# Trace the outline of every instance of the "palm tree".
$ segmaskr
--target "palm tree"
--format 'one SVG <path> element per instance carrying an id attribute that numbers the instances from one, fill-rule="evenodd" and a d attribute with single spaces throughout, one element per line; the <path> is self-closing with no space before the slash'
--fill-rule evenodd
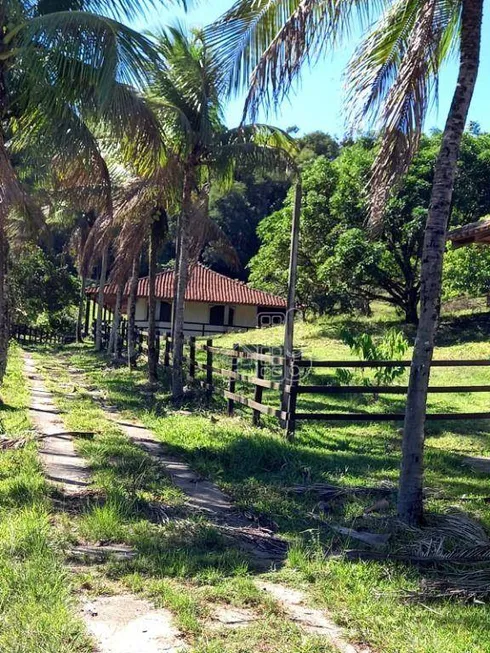
<path id="1" fill-rule="evenodd" d="M 87 274 L 82 265 L 82 254 L 90 231 L 95 221 L 95 211 L 84 211 L 77 214 L 75 218 L 68 246 L 73 256 L 80 280 L 80 297 L 77 315 L 76 332 L 76 342 L 80 343 L 83 339 L 82 329 L 86 297 Z"/>
<path id="2" fill-rule="evenodd" d="M 168 231 L 167 211 L 173 206 L 174 189 L 178 184 L 177 179 L 172 176 L 176 171 L 170 158 L 166 157 L 162 149 L 159 164 L 148 176 L 131 175 L 127 168 L 119 176 L 124 178 L 116 195 L 116 204 L 115 221 L 119 229 L 119 234 L 115 242 L 115 260 L 111 278 L 119 283 L 126 279 L 131 268 L 131 276 L 128 309 L 128 361 L 130 369 L 135 368 L 136 352 L 134 339 L 135 323 L 134 316 L 140 256 L 145 244 L 148 243 L 149 277 L 148 370 L 150 383 L 157 381 L 156 336 L 156 309 L 155 290 L 157 259 L 159 251 L 166 239 Z M 155 147 L 162 146 L 161 138 Z"/>
<path id="3" fill-rule="evenodd" d="M 139 273 L 141 258 L 141 254 L 136 254 L 133 259 L 130 279 L 127 311 L 128 319 L 127 344 L 128 354 L 128 365 L 130 370 L 133 370 L 136 366 L 137 351 L 136 350 L 136 331 L 135 314 Z"/>
<path id="4" fill-rule="evenodd" d="M 423 516 L 422 488 L 423 478 L 423 452 L 428 383 L 440 308 L 442 265 L 459 149 L 478 73 L 480 49 L 483 0 L 393 0 L 383 3 L 386 10 L 375 28 L 362 43 L 350 66 L 350 101 L 361 108 L 361 116 L 379 116 L 382 128 L 379 152 L 374 164 L 371 183 L 371 224 L 376 227 L 380 222 L 389 191 L 408 167 L 417 149 L 427 109 L 442 64 L 449 54 L 459 49 L 459 75 L 442 138 L 441 148 L 435 167 L 432 194 L 427 220 L 421 267 L 421 300 L 420 317 L 412 362 L 405 419 L 398 508 L 399 516 L 409 524 L 421 523 Z M 240 0 L 207 32 L 209 43 L 219 49 L 221 60 L 227 71 L 229 88 L 238 88 L 249 83 L 245 112 L 254 116 L 262 100 L 278 104 L 287 92 L 308 58 L 338 44 L 351 24 L 353 13 L 365 26 L 378 4 L 369 1 L 353 3 L 346 0 L 293 2 Z"/>
<path id="5" fill-rule="evenodd" d="M 137 0 L 88 0 L 82 4 L 87 11 L 79 11 L 79 0 L 61 0 L 47 3 L 42 1 L 13 0 L 0 6 L 0 127 L 0 381 L 3 376 L 7 356 L 8 326 L 6 316 L 6 256 L 8 248 L 5 226 L 8 213 L 15 206 L 22 208 L 29 204 L 29 197 L 12 164 L 13 153 L 27 142 L 34 143 L 52 154 L 51 161 L 68 176 L 75 172 L 75 160 L 80 174 L 92 170 L 103 176 L 100 153 L 90 129 L 88 120 L 110 124 L 114 135 L 121 136 L 130 115 L 134 139 L 128 138 L 124 146 L 137 148 L 145 131 L 136 128 L 144 113 L 143 101 L 139 102 L 142 112 L 138 114 L 134 112 L 135 95 L 127 85 L 141 83 L 150 58 L 154 57 L 154 49 L 147 38 L 117 21 L 118 16 L 132 17 L 141 8 Z M 105 16 L 89 12 L 106 12 Z"/>
<path id="6" fill-rule="evenodd" d="M 288 153 L 292 148 L 290 139 L 280 130 L 264 125 L 247 125 L 234 129 L 226 129 L 223 118 L 224 88 L 222 84 L 222 72 L 217 57 L 211 54 L 202 35 L 187 36 L 181 29 L 172 28 L 158 36 L 158 48 L 164 63 L 154 67 L 149 96 L 160 108 L 159 116 L 167 148 L 171 152 L 174 166 L 180 171 L 181 179 L 176 249 L 174 304 L 172 327 L 173 355 L 172 384 L 174 399 L 180 399 L 183 393 L 183 359 L 185 293 L 190 270 L 195 263 L 205 240 L 211 238 L 213 229 L 207 214 L 209 182 L 231 183 L 235 165 L 242 160 L 252 160 L 258 165 L 287 165 L 291 163 Z M 213 236 L 218 236 L 216 228 Z"/>

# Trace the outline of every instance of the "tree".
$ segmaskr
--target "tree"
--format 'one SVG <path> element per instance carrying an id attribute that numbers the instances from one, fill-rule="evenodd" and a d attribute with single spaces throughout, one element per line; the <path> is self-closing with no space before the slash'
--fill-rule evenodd
<path id="1" fill-rule="evenodd" d="M 25 243 L 20 247 L 16 247 L 9 262 L 9 294 L 10 312 L 12 321 L 22 324 L 45 324 L 51 328 L 66 331 L 74 326 L 74 310 L 78 300 L 79 284 L 73 267 L 64 258 L 63 254 L 31 243 Z"/>
<path id="2" fill-rule="evenodd" d="M 68 246 L 75 260 L 81 283 L 76 328 L 76 341 L 80 343 L 83 339 L 82 334 L 82 329 L 86 296 L 86 292 L 87 276 L 83 267 L 83 254 L 90 231 L 95 221 L 95 215 L 94 211 L 89 211 L 85 212 L 79 212 L 73 226 L 69 244 Z"/>
<path id="3" fill-rule="evenodd" d="M 159 115 L 168 150 L 182 177 L 180 208 L 177 233 L 174 301 L 172 331 L 172 386 L 174 399 L 180 399 L 183 393 L 183 341 L 185 293 L 189 274 L 206 242 L 217 239 L 211 236 L 217 230 L 208 218 L 209 182 L 228 183 L 232 182 L 235 165 L 240 161 L 255 162 L 256 167 L 266 162 L 271 166 L 292 163 L 286 152 L 292 148 L 290 139 L 280 130 L 264 125 L 244 125 L 234 129 L 226 129 L 223 119 L 223 90 L 220 70 L 201 36 L 188 37 L 179 29 L 173 28 L 159 36 L 158 45 L 164 64 L 154 68 L 150 94 L 163 107 Z"/>
<path id="4" fill-rule="evenodd" d="M 319 274 L 328 238 L 337 225 L 330 208 L 330 202 L 337 183 L 337 174 L 332 162 L 322 156 L 315 159 L 306 165 L 302 171 L 303 195 L 301 218 L 301 236 L 298 255 L 297 299 L 300 304 L 319 313 L 332 309 L 340 298 L 329 292 L 327 284 L 319 278 Z M 262 244 L 258 253 L 250 262 L 250 281 L 253 285 L 284 296 L 287 292 L 289 251 L 292 209 L 294 198 L 294 191 L 290 189 L 283 208 L 262 220 L 258 228 L 258 234 Z"/>
<path id="5" fill-rule="evenodd" d="M 148 373 L 150 383 L 155 383 L 158 379 L 158 360 L 156 344 L 156 292 L 155 285 L 156 281 L 157 263 L 158 254 L 167 237 L 168 229 L 168 223 L 166 211 L 162 209 L 155 212 L 150 229 L 148 250 L 149 268 L 148 281 L 149 289 L 148 310 L 149 308 L 148 325 Z"/>
<path id="6" fill-rule="evenodd" d="M 368 115 L 379 116 L 382 127 L 382 140 L 373 168 L 371 180 L 371 224 L 379 226 L 391 190 L 408 167 L 418 147 L 430 96 L 441 65 L 455 47 L 460 54 L 458 78 L 435 166 L 430 205 L 427 217 L 421 265 L 421 310 L 411 368 L 405 420 L 398 506 L 400 518 L 412 525 L 423 520 L 423 452 L 428 383 L 440 308 L 443 257 L 461 141 L 478 73 L 480 49 L 483 0 L 462 0 L 453 3 L 439 0 L 395 0 L 390 2 L 380 21 L 362 43 L 350 65 L 351 95 L 354 107 L 361 107 L 354 115 L 355 119 Z M 284 10 L 283 5 L 239 0 L 210 31 L 211 42 L 220 46 L 223 63 L 227 67 L 231 88 L 238 88 L 251 77 L 245 111 L 253 115 L 264 96 L 278 102 L 284 95 L 313 51 L 317 54 L 334 41 L 339 42 L 353 15 L 351 4 L 338 0 L 332 3 L 300 3 Z M 377 3 L 357 3 L 363 24 Z"/>
<path id="7" fill-rule="evenodd" d="M 153 145 L 161 149 L 161 162 L 145 176 L 136 176 L 139 161 L 133 162 L 133 170 L 121 170 L 118 191 L 116 195 L 117 205 L 115 216 L 115 223 L 119 232 L 115 242 L 115 259 L 111 277 L 120 286 L 130 274 L 130 287 L 128 303 L 128 363 L 130 369 L 134 369 L 136 362 L 135 323 L 135 306 L 141 256 L 144 246 L 148 245 L 149 308 L 148 323 L 148 372 L 150 384 L 157 380 L 156 336 L 155 313 L 156 309 L 155 288 L 158 254 L 167 237 L 168 229 L 167 209 L 172 205 L 175 182 L 171 175 L 176 171 L 171 162 L 165 160 L 162 140 L 158 136 L 158 142 Z"/>
<path id="8" fill-rule="evenodd" d="M 443 278 L 443 297 L 447 300 L 462 296 L 479 297 L 490 293 L 490 247 L 484 244 L 456 248 L 449 246 L 444 259 Z"/>
<path id="9" fill-rule="evenodd" d="M 134 256 L 132 264 L 130 280 L 129 286 L 128 305 L 127 311 L 128 319 L 127 346 L 128 350 L 128 365 L 130 370 L 133 370 L 136 366 L 137 353 L 136 346 L 136 330 L 135 315 L 137 295 L 137 290 L 139 277 L 140 259 L 140 254 Z"/>
<path id="10" fill-rule="evenodd" d="M 228 267 L 220 253 L 212 246 L 208 246 L 203 253 L 202 260 L 217 271 L 227 274 L 232 274 L 245 281 L 248 279 L 247 266 L 252 257 L 257 254 L 260 244 L 257 232 L 257 227 L 261 220 L 280 208 L 285 198 L 290 183 L 282 176 L 271 172 L 250 170 L 242 166 L 235 172 L 235 180 L 230 188 L 211 186 L 209 217 L 223 232 L 233 245 L 237 254 L 240 264 L 240 269 L 232 269 Z"/>
<path id="11" fill-rule="evenodd" d="M 59 170 L 66 181 L 91 172 L 93 182 L 97 178 L 102 186 L 107 180 L 99 150 L 86 121 L 89 117 L 109 123 L 120 136 L 126 120 L 130 101 L 136 97 L 128 88 L 127 83 L 140 83 L 149 58 L 154 56 L 154 50 L 147 38 L 111 18 L 92 12 L 104 11 L 113 16 L 133 16 L 140 5 L 134 0 L 89 0 L 82 5 L 88 11 L 79 11 L 79 1 L 32 2 L 13 0 L 0 6 L 0 48 L 2 53 L 0 67 L 0 380 L 4 374 L 7 356 L 8 335 L 6 282 L 8 243 L 5 227 L 9 212 L 14 206 L 23 212 L 34 211 L 32 203 L 14 167 L 13 156 L 16 150 L 29 143 L 48 153 L 53 168 Z M 143 110 L 137 118 L 133 111 L 133 134 L 137 143 Z"/>
<path id="12" fill-rule="evenodd" d="M 415 22 L 396 76 L 387 95 L 384 111 L 385 129 L 382 146 L 373 170 L 373 183 L 379 182 L 377 193 L 386 194 L 395 177 L 406 169 L 419 142 L 428 94 L 449 37 L 459 38 L 460 61 L 457 84 L 442 136 L 441 146 L 435 166 L 431 197 L 425 230 L 421 267 L 421 301 L 420 316 L 412 360 L 405 416 L 398 508 L 399 517 L 409 524 L 419 524 L 423 519 L 423 465 L 424 435 L 429 377 L 440 310 L 443 260 L 458 160 L 465 125 L 477 77 L 479 62 L 483 0 L 461 0 L 460 33 L 454 32 L 454 24 L 460 16 L 454 13 L 454 8 L 432 0 L 418 6 Z M 383 169 L 383 156 L 388 156 L 388 170 Z M 358 71 L 365 70 L 365 62 L 359 64 Z M 377 42 L 370 52 L 379 51 Z"/>

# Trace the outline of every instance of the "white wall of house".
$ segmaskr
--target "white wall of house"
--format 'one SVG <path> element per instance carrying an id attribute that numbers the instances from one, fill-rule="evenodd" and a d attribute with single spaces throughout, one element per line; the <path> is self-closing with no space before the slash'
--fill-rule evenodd
<path id="1" fill-rule="evenodd" d="M 184 329 L 185 334 L 199 336 L 236 330 L 247 328 L 253 328 L 257 326 L 257 307 L 246 305 L 224 305 L 224 325 L 210 325 L 210 308 L 216 304 L 211 304 L 200 302 L 186 302 L 185 306 L 184 317 L 185 320 Z M 137 325 L 144 328 L 148 326 L 148 319 L 147 298 L 137 298 L 135 317 Z M 163 331 L 169 331 L 171 326 L 170 322 L 162 322 L 158 320 L 160 313 L 160 303 L 157 299 L 156 313 L 157 321 L 157 327 Z M 230 309 L 234 309 L 233 325 L 229 326 Z"/>

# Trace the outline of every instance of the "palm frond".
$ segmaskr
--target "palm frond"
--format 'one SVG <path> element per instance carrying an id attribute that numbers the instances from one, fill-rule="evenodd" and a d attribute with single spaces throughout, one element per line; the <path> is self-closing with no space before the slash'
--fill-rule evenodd
<path id="1" fill-rule="evenodd" d="M 249 90 L 245 106 L 244 116 L 256 117 L 260 104 L 277 106 L 288 92 L 304 64 L 312 62 L 325 51 L 326 47 L 340 43 L 345 35 L 349 34 L 354 23 L 364 25 L 368 24 L 372 16 L 386 3 L 382 0 L 367 3 L 360 0 L 260 0 L 251 3 L 247 0 L 240 0 L 217 21 L 205 30 L 206 41 L 216 53 L 230 92 L 236 92 L 248 86 Z"/>
<path id="2" fill-rule="evenodd" d="M 82 10 L 111 16 L 117 18 L 123 17 L 129 19 L 133 19 L 138 16 L 147 14 L 148 10 L 154 9 L 161 4 L 155 0 L 39 0 L 35 4 L 35 10 L 37 15 L 43 15 L 50 14 L 54 12 Z M 184 1 L 178 4 L 170 0 L 169 5 L 181 4 L 187 10 L 187 3 Z"/>
<path id="3" fill-rule="evenodd" d="M 398 2 L 359 48 L 349 67 L 350 85 L 350 95 L 354 119 L 357 124 L 367 115 L 374 122 L 382 125 L 381 142 L 372 170 L 371 184 L 370 223 L 375 230 L 381 224 L 384 208 L 390 192 L 400 178 L 407 170 L 418 147 L 428 107 L 437 87 L 438 74 L 442 63 L 454 49 L 458 33 L 460 1 L 456 0 L 424 0 L 416 2 Z"/>
<path id="4" fill-rule="evenodd" d="M 77 104 L 91 98 L 96 92 L 100 105 L 109 100 L 116 81 L 139 86 L 146 80 L 149 65 L 157 56 L 154 46 L 147 37 L 112 19 L 80 11 L 67 11 L 53 13 L 27 20 L 8 31 L 3 42 L 14 52 L 26 87 L 25 102 L 30 100 L 30 83 L 42 79 L 58 88 L 65 100 Z"/>
<path id="5" fill-rule="evenodd" d="M 111 281 L 120 282 L 129 272 L 134 258 L 142 250 L 143 244 L 148 236 L 149 230 L 155 219 L 156 214 L 167 213 L 178 204 L 176 195 L 180 195 L 177 190 L 179 186 L 178 168 L 169 165 L 165 168 L 160 168 L 150 179 L 136 178 L 130 180 L 121 188 L 116 193 L 115 225 L 118 232 L 115 242 L 115 259 L 111 274 Z"/>

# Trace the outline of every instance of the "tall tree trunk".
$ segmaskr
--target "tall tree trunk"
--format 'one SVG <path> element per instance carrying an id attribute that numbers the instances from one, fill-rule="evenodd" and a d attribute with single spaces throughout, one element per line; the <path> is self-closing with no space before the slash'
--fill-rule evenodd
<path id="1" fill-rule="evenodd" d="M 182 209 L 179 224 L 179 231 L 177 235 L 177 250 L 179 254 L 175 274 L 175 286 L 172 321 L 172 395 L 174 400 L 179 400 L 183 397 L 184 377 L 183 361 L 184 331 L 185 296 L 187 286 L 189 266 L 188 232 L 191 209 L 193 181 L 192 176 L 189 172 L 185 176 L 184 183 Z"/>
<path id="2" fill-rule="evenodd" d="M 106 282 L 108 258 L 107 248 L 102 254 L 101 265 L 101 269 L 99 279 L 99 284 L 97 304 L 97 316 L 95 340 L 95 347 L 96 351 L 101 351 L 102 347 L 102 325 L 103 319 L 104 297 L 104 291 Z"/>
<path id="3" fill-rule="evenodd" d="M 130 370 L 136 369 L 136 360 L 137 356 L 136 343 L 136 329 L 135 316 L 138 282 L 139 278 L 140 260 L 140 256 L 139 254 L 134 257 L 133 261 L 128 298 L 128 330 L 127 334 L 128 352 L 128 365 Z"/>
<path id="4" fill-rule="evenodd" d="M 2 382 L 5 374 L 8 356 L 9 331 L 8 316 L 7 281 L 7 256 L 8 250 L 5 229 L 5 217 L 0 209 L 0 385 Z"/>
<path id="5" fill-rule="evenodd" d="M 82 274 L 81 279 L 81 285 L 79 302 L 77 319 L 76 330 L 76 342 L 79 343 L 83 342 L 83 323 L 85 311 L 85 304 L 87 300 L 85 293 L 86 287 L 86 276 Z"/>
<path id="6" fill-rule="evenodd" d="M 440 310 L 443 259 L 455 176 L 461 141 L 477 77 L 479 62 L 483 0 L 462 0 L 460 65 L 457 84 L 445 127 L 441 146 L 435 168 L 430 207 L 426 226 L 421 266 L 421 309 L 411 368 L 404 428 L 401 472 L 399 485 L 398 514 L 403 521 L 414 526 L 423 520 L 423 456 L 427 393 L 435 336 Z"/>
<path id="7" fill-rule="evenodd" d="M 4 132 L 2 127 L 7 108 L 7 93 L 5 80 L 6 62 L 2 61 L 0 65 L 0 384 L 2 383 L 6 370 L 8 356 L 9 334 L 9 319 L 7 281 L 8 242 L 6 231 L 6 222 L 9 210 L 13 203 L 21 201 L 25 197 L 19 184 L 7 150 L 5 146 Z M 4 51 L 4 45 L 3 41 L 7 30 L 6 26 L 10 17 L 7 14 L 8 2 L 0 2 L 0 52 Z"/>
<path id="8" fill-rule="evenodd" d="M 411 289 L 408 294 L 408 296 L 404 306 L 405 320 L 406 324 L 412 324 L 417 325 L 419 320 L 418 315 L 418 306 L 419 300 L 418 293 L 416 289 Z"/>
<path id="9" fill-rule="evenodd" d="M 119 327 L 120 323 L 121 311 L 122 297 L 125 284 L 124 282 L 119 284 L 117 288 L 114 312 L 112 325 L 108 348 L 108 353 L 112 355 L 117 354 L 117 346 L 119 334 Z"/>
<path id="10" fill-rule="evenodd" d="M 158 367 L 156 341 L 156 300 L 155 291 L 156 275 L 158 240 L 158 222 L 155 220 L 152 224 L 150 231 L 148 256 L 149 260 L 149 266 L 148 281 L 149 287 L 148 306 L 148 378 L 150 383 L 156 383 L 158 379 Z"/>

